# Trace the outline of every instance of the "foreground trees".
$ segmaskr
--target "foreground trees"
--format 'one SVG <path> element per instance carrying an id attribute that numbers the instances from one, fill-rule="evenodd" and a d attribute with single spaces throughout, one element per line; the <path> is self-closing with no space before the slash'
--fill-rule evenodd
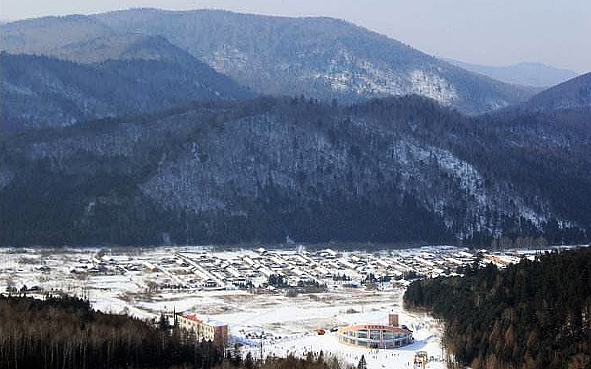
<path id="1" fill-rule="evenodd" d="M 508 266 L 506 270 L 499 270 L 492 263 L 483 268 L 470 268 L 464 277 L 438 278 L 413 282 L 406 291 L 404 300 L 408 307 L 426 308 L 446 321 L 445 342 L 460 364 L 471 365 L 474 369 L 517 368 L 565 368 L 574 369 L 591 367 L 591 248 L 584 248 L 575 250 L 559 252 L 555 251 L 541 255 L 534 261 L 524 260 L 518 264 Z"/>
<path id="2" fill-rule="evenodd" d="M 304 359 L 293 358 L 270 358 L 262 362 L 255 362 L 249 353 L 243 361 L 239 350 L 225 353 L 210 342 L 199 342 L 189 333 L 163 323 L 157 325 L 124 315 L 106 314 L 92 310 L 88 302 L 74 297 L 57 297 L 47 296 L 45 300 L 16 296 L 5 296 L 0 293 L 0 369 L 26 369 L 30 368 L 47 369 L 112 369 L 157 368 L 208 369 L 212 368 L 281 369 L 285 368 L 318 369 L 346 369 L 333 358 L 325 360 L 322 354 L 310 354 Z"/>
<path id="3" fill-rule="evenodd" d="M 178 330 L 159 330 L 147 322 L 121 315 L 105 314 L 91 310 L 89 302 L 70 297 L 47 297 L 44 301 L 27 297 L 0 296 L 0 368 L 77 368 L 100 369 L 138 367 L 169 367 L 179 365 L 192 365 L 192 367 L 208 369 L 222 362 L 222 352 L 209 342 L 197 343 Z"/>

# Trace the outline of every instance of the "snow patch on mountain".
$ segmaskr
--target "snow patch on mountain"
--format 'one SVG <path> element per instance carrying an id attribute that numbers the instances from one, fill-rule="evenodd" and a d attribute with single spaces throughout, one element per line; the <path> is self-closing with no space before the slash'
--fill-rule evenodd
<path id="1" fill-rule="evenodd" d="M 217 71 L 221 73 L 226 73 L 231 70 L 238 71 L 244 71 L 248 70 L 250 62 L 247 54 L 241 51 L 236 48 L 232 48 L 223 44 L 222 46 L 212 53 L 211 57 L 207 58 L 206 62 Z"/>
<path id="2" fill-rule="evenodd" d="M 487 197 L 482 177 L 474 166 L 467 162 L 458 158 L 449 151 L 437 147 L 431 146 L 422 147 L 410 140 L 406 140 L 392 144 L 391 151 L 400 163 L 405 167 L 413 170 L 415 175 L 420 175 L 421 164 L 428 163 L 434 165 L 451 177 L 457 178 L 460 188 L 473 197 L 476 202 L 481 206 L 485 206 L 487 202 Z"/>
<path id="3" fill-rule="evenodd" d="M 357 61 L 353 64 L 351 69 L 344 68 L 334 59 L 328 71 L 313 74 L 313 78 L 326 80 L 333 91 L 340 93 L 353 93 L 361 95 L 403 95 L 409 93 L 408 82 L 404 80 L 391 70 L 381 69 L 366 60 Z"/>
<path id="4" fill-rule="evenodd" d="M 33 96 L 37 94 L 33 91 L 27 86 L 19 86 L 5 81 L 1 81 L 1 90 L 2 90 L 4 94 L 11 93 L 20 94 L 28 96 Z"/>
<path id="5" fill-rule="evenodd" d="M 445 105 L 449 105 L 459 97 L 452 84 L 442 77 L 434 73 L 422 70 L 415 70 L 410 73 L 410 79 L 412 83 L 412 92 L 414 93 L 432 98 Z"/>
<path id="6" fill-rule="evenodd" d="M 444 78 L 433 72 L 421 70 L 413 70 L 407 74 L 401 73 L 389 65 L 379 65 L 367 59 L 357 58 L 348 49 L 341 49 L 330 61 L 327 68 L 322 70 L 316 70 L 310 74 L 311 79 L 321 80 L 328 84 L 335 93 L 352 93 L 360 95 L 374 95 L 381 96 L 410 94 L 414 93 L 432 98 L 445 105 L 449 105 L 459 98 L 454 86 Z"/>
<path id="7" fill-rule="evenodd" d="M 400 186 L 403 191 L 409 188 L 424 188 L 426 196 L 423 200 L 423 204 L 444 217 L 448 226 L 452 225 L 452 219 L 446 216 L 445 208 L 453 203 L 454 193 L 450 193 L 440 181 L 434 180 L 433 175 L 438 176 L 442 173 L 451 178 L 451 182 L 457 184 L 456 191 L 464 192 L 463 198 L 467 200 L 467 214 L 477 220 L 476 227 L 481 229 L 488 228 L 487 211 L 495 211 L 499 214 L 509 215 L 518 214 L 525 219 L 531 221 L 533 225 L 540 226 L 549 219 L 541 213 L 550 213 L 550 207 L 548 203 L 537 203 L 535 208 L 525 202 L 523 198 L 512 189 L 497 186 L 492 188 L 486 187 L 484 179 L 476 167 L 466 161 L 459 158 L 448 150 L 429 145 L 423 145 L 411 139 L 406 138 L 402 140 L 392 143 L 388 150 L 388 156 L 392 157 L 401 175 L 402 181 Z"/>

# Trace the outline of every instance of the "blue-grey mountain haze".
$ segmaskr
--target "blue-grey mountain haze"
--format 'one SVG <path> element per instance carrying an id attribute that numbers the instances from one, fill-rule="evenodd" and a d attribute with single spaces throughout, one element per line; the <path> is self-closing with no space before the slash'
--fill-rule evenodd
<path id="1" fill-rule="evenodd" d="M 576 72 L 570 70 L 554 68 L 540 63 L 528 63 L 526 62 L 508 66 L 493 66 L 472 64 L 445 58 L 444 60 L 450 63 L 472 72 L 482 74 L 506 83 L 543 88 L 547 88 L 569 80 L 577 76 Z"/>
<path id="2" fill-rule="evenodd" d="M 455 59 L 470 63 L 498 66 L 503 66 L 525 62 L 538 62 L 562 69 L 568 69 L 583 73 L 591 70 L 591 45 L 587 39 L 591 31 L 591 5 L 588 0 L 567 0 L 560 2 L 549 0 L 418 0 L 414 1 L 392 0 L 303 0 L 290 2 L 270 0 L 211 0 L 205 1 L 165 0 L 54 0 L 50 2 L 31 0 L 3 0 L 1 14 L 3 21 L 51 15 L 80 14 L 96 13 L 133 7 L 153 7 L 177 10 L 216 8 L 242 12 L 272 15 L 301 16 L 327 16 L 345 19 L 396 39 L 435 56 Z"/>

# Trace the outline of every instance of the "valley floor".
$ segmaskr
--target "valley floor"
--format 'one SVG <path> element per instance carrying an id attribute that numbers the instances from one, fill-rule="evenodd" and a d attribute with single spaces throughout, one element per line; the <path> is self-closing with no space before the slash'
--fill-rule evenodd
<path id="1" fill-rule="evenodd" d="M 363 354 L 369 369 L 413 367 L 414 357 L 417 351 L 426 351 L 431 360 L 426 368 L 445 368 L 444 353 L 441 344 L 442 325 L 430 316 L 406 311 L 401 306 L 401 298 L 404 288 L 394 290 L 375 293 L 369 292 L 349 292 L 316 294 L 314 299 L 304 296 L 295 300 L 278 301 L 276 306 L 262 309 L 246 305 L 241 312 L 217 315 L 216 319 L 223 320 L 231 324 L 235 340 L 247 344 L 245 348 L 256 358 L 261 357 L 261 339 L 246 339 L 245 334 L 256 334 L 266 336 L 262 343 L 262 355 L 284 357 L 291 353 L 304 358 L 308 352 L 318 353 L 322 351 L 326 358 L 333 356 L 342 361 L 356 366 Z M 352 347 L 339 343 L 335 332 L 329 332 L 327 328 L 359 323 L 368 323 L 385 324 L 389 312 L 399 313 L 401 324 L 407 325 L 412 331 L 416 342 L 402 348 L 387 350 L 372 350 Z M 327 330 L 326 335 L 318 335 L 312 330 L 322 328 Z"/>

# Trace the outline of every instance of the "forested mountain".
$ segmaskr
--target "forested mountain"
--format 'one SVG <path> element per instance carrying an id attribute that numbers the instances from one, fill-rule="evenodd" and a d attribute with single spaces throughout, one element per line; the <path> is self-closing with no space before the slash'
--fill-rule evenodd
<path id="1" fill-rule="evenodd" d="M 302 94 L 328 101 L 334 98 L 342 102 L 355 102 L 366 98 L 394 95 L 417 94 L 433 98 L 441 103 L 468 113 L 486 112 L 524 100 L 533 94 L 534 90 L 506 84 L 483 76 L 474 74 L 418 51 L 397 41 L 337 19 L 325 18 L 293 18 L 240 14 L 223 11 L 207 10 L 176 12 L 153 9 L 134 9 L 88 16 L 48 17 L 10 23 L 2 26 L 2 49 L 12 53 L 43 54 L 70 60 L 92 62 L 101 58 L 99 51 L 103 48 L 105 56 L 125 58 L 126 45 L 135 44 L 134 35 L 161 36 L 245 86 L 260 94 L 285 95 L 294 96 Z"/>
<path id="2" fill-rule="evenodd" d="M 101 313 L 91 309 L 89 302 L 73 297 L 58 297 L 48 296 L 43 300 L 22 296 L 5 296 L 0 293 L 0 369 L 28 368 L 59 369 L 132 369 L 136 368 L 173 369 L 177 368 L 192 369 L 289 369 L 293 368 L 310 369 L 351 369 L 334 359 L 311 353 L 304 359 L 297 359 L 290 355 L 285 358 L 268 358 L 263 362 L 254 359 L 249 352 L 243 359 L 241 351 L 231 350 L 224 352 L 224 348 L 214 346 L 211 341 L 197 341 L 193 333 L 182 330 L 175 326 L 170 327 L 163 315 L 157 324 L 122 315 Z"/>
<path id="3" fill-rule="evenodd" d="M 1 29 L 2 51 L 6 51 L 10 53 L 20 54 L 52 55 L 53 52 L 74 43 L 96 39 L 98 37 L 115 34 L 111 28 L 86 16 L 80 15 L 72 15 L 64 17 L 49 17 L 35 18 L 11 22 L 2 25 Z"/>
<path id="4" fill-rule="evenodd" d="M 262 98 L 251 101 L 208 102 L 135 118 L 114 118 L 31 132 L 2 134 L 2 245 L 115 243 L 124 245 L 203 242 L 228 243 L 263 241 L 283 242 L 288 237 L 298 242 L 353 241 L 393 242 L 398 241 L 463 242 L 488 246 L 493 237 L 546 237 L 550 243 L 579 242 L 588 239 L 591 222 L 591 168 L 589 126 L 561 127 L 560 122 L 521 117 L 519 121 L 493 121 L 491 117 L 468 118 L 420 96 L 374 100 L 350 106 L 320 103 L 306 98 Z"/>
<path id="5" fill-rule="evenodd" d="M 124 33 L 122 34 L 108 34 L 104 36 L 79 42 L 69 44 L 55 49 L 50 53 L 52 57 L 82 63 L 99 63 L 110 59 L 117 60 L 127 60 L 131 59 L 152 60 L 178 64 L 180 67 L 189 68 L 201 63 L 203 69 L 205 64 L 199 61 L 186 51 L 173 45 L 162 36 L 147 36 L 135 33 Z"/>
<path id="6" fill-rule="evenodd" d="M 268 94 L 285 94 L 285 90 L 327 100 L 335 98 L 345 101 L 358 100 L 358 96 L 371 97 L 414 93 L 432 98 L 443 104 L 453 106 L 465 112 L 474 113 L 489 111 L 519 101 L 531 94 L 531 90 L 511 86 L 485 77 L 472 74 L 420 52 L 402 43 L 341 20 L 326 18 L 295 18 L 262 16 L 210 10 L 179 12 L 169 12 L 153 9 L 134 9 L 126 11 L 99 14 L 94 18 L 117 30 L 132 30 L 148 34 L 161 34 L 176 44 L 201 58 L 220 72 L 228 75 L 257 92 Z"/>
<path id="7" fill-rule="evenodd" d="M 405 304 L 410 307 L 426 308 L 446 321 L 444 341 L 458 363 L 477 369 L 514 369 L 561 368 L 578 369 L 589 368 L 591 364 L 591 248 L 582 248 L 577 250 L 547 253 L 539 256 L 536 261 L 524 260 L 501 271 L 491 264 L 483 268 L 466 268 L 464 277 L 456 277 L 429 279 L 413 282 L 404 294 Z"/>
<path id="8" fill-rule="evenodd" d="M 167 53 L 168 57 L 177 56 L 184 61 L 180 64 L 172 61 L 130 59 L 105 60 L 100 63 L 87 65 L 40 56 L 0 54 L 2 130 L 18 130 L 56 126 L 67 126 L 79 121 L 125 115 L 135 115 L 145 112 L 153 112 L 181 104 L 204 99 L 244 99 L 253 96 L 249 90 L 238 85 L 229 78 L 216 72 L 207 65 L 180 50 L 176 53 Z M 142 43 L 136 45 L 135 54 L 149 55 L 149 42 L 160 45 L 169 43 L 157 38 L 144 38 Z"/>
<path id="9" fill-rule="evenodd" d="M 538 63 L 526 62 L 508 66 L 493 66 L 472 64 L 450 59 L 444 58 L 445 61 L 469 71 L 488 76 L 492 78 L 506 83 L 543 88 L 548 88 L 571 79 L 577 77 L 577 73 L 573 71 L 564 69 L 560 69 Z"/>

